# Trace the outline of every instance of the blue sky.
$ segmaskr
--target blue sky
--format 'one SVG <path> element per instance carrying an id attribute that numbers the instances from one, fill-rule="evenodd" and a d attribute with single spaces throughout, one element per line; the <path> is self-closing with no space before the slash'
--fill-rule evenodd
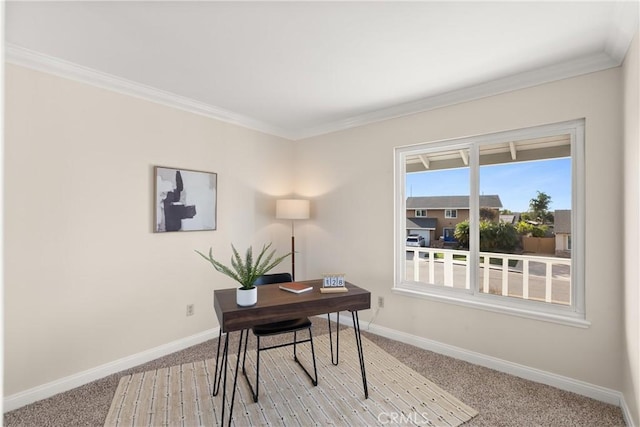
<path id="1" fill-rule="evenodd" d="M 563 158 L 528 162 L 481 166 L 480 171 L 480 194 L 488 195 L 493 194 L 499 195 L 504 208 L 516 212 L 526 212 L 529 208 L 529 201 L 537 196 L 537 191 L 543 192 L 551 197 L 549 210 L 564 209 L 571 209 L 571 158 Z M 406 174 L 406 195 L 415 197 L 422 196 L 469 195 L 469 172 L 468 168 Z"/>

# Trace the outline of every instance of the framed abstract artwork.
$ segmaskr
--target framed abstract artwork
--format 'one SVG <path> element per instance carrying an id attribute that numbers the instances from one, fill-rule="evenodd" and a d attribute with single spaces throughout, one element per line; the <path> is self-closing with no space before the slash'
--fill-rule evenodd
<path id="1" fill-rule="evenodd" d="M 217 173 L 154 166 L 155 180 L 155 217 L 154 232 L 192 231 L 207 230 L 215 230 L 217 221 Z"/>

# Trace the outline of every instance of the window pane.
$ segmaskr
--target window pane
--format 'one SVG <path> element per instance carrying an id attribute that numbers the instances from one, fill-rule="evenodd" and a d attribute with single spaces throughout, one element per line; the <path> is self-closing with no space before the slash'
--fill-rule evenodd
<path id="1" fill-rule="evenodd" d="M 394 288 L 410 296 L 421 295 L 438 300 L 561 323 L 585 325 L 584 250 L 584 160 L 584 119 L 449 140 L 428 142 L 395 148 L 395 268 Z"/>
<path id="2" fill-rule="evenodd" d="M 460 223 L 467 224 L 470 210 L 469 199 L 470 190 L 469 149 L 458 149 L 424 153 L 419 156 L 407 156 L 406 192 L 409 196 L 406 201 L 406 243 L 404 280 L 457 289 L 470 289 L 468 246 L 461 245 L 457 237 L 456 229 Z M 418 212 L 426 214 L 419 217 Z M 464 237 L 468 239 L 468 232 Z"/>
<path id="3" fill-rule="evenodd" d="M 552 137 L 480 146 L 479 191 L 479 230 L 480 242 L 479 271 L 479 292 L 564 305 L 571 305 L 571 251 L 569 243 L 571 231 L 571 175 L 570 140 L 567 134 Z"/>

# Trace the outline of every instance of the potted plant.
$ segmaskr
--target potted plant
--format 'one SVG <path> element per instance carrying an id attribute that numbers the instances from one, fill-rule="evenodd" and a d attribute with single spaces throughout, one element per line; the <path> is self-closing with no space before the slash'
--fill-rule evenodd
<path id="1" fill-rule="evenodd" d="M 199 251 L 195 251 L 212 265 L 218 271 L 240 283 L 241 287 L 237 289 L 236 296 L 238 306 L 251 306 L 257 304 L 257 288 L 253 285 L 257 278 L 267 273 L 283 261 L 290 253 L 281 256 L 274 259 L 275 250 L 268 251 L 272 244 L 264 245 L 254 262 L 252 247 L 248 248 L 243 259 L 233 245 L 231 245 L 233 253 L 231 260 L 231 268 L 214 259 L 212 255 L 212 247 L 207 256 Z"/>

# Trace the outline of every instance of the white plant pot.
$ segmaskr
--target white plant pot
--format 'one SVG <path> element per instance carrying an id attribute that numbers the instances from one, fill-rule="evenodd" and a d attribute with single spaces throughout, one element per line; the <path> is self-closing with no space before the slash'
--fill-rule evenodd
<path id="1" fill-rule="evenodd" d="M 257 302 L 257 287 L 254 286 L 254 288 L 250 289 L 237 288 L 236 295 L 237 305 L 245 307 L 255 305 Z"/>

